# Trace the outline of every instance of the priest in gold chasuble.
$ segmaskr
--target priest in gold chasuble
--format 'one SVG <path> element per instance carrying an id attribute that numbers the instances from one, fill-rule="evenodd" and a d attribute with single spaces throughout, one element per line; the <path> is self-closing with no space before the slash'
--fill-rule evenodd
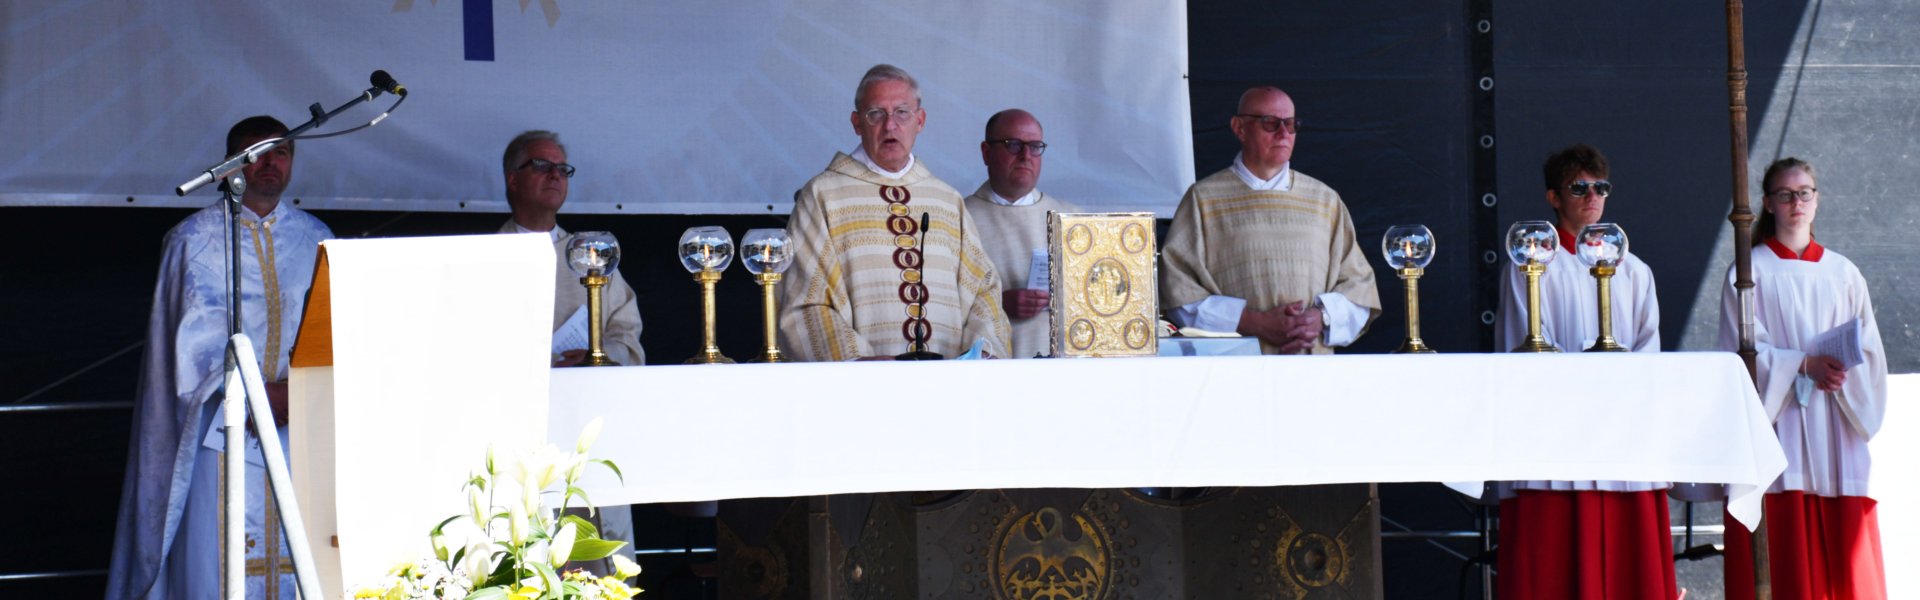
<path id="1" fill-rule="evenodd" d="M 914 159 L 912 146 L 926 119 L 915 80 L 901 68 L 879 64 L 860 81 L 851 122 L 862 143 L 851 155 L 842 153 L 797 191 L 789 229 L 794 246 L 794 263 L 781 287 L 780 334 L 782 349 L 800 361 L 830 361 L 890 357 L 907 351 L 914 339 L 926 339 L 929 350 L 952 358 L 981 342 L 984 353 L 999 357 L 1009 356 L 1010 327 L 999 305 L 1001 290 L 960 194 Z"/>

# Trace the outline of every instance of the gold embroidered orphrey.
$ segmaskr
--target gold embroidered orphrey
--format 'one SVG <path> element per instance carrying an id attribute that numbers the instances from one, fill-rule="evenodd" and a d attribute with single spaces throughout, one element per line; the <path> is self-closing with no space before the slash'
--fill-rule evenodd
<path id="1" fill-rule="evenodd" d="M 1152 213 L 1055 213 L 1048 215 L 1050 349 L 1054 357 L 1123 356 L 1152 356 L 1158 354 L 1157 323 L 1158 317 L 1154 217 Z"/>

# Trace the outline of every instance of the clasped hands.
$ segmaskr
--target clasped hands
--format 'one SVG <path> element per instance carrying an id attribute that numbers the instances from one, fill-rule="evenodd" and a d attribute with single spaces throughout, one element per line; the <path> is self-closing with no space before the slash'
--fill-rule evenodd
<path id="1" fill-rule="evenodd" d="M 1801 372 L 1811 379 L 1817 389 L 1829 392 L 1839 392 L 1846 381 L 1846 366 L 1834 357 L 1810 355 L 1803 360 L 1801 367 Z"/>
<path id="2" fill-rule="evenodd" d="M 1254 310 L 1250 307 L 1243 309 L 1237 332 L 1243 335 L 1252 336 L 1279 348 L 1279 354 L 1297 354 L 1310 351 L 1321 336 L 1323 329 L 1323 310 L 1302 300 L 1263 311 Z"/>

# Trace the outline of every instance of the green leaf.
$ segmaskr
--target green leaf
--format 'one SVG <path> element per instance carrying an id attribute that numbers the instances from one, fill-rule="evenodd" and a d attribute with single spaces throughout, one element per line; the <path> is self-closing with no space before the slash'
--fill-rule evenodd
<path id="1" fill-rule="evenodd" d="M 508 591 L 503 587 L 485 587 L 474 591 L 464 598 L 467 600 L 496 600 L 503 599 L 508 597 Z"/>
<path id="2" fill-rule="evenodd" d="M 618 479 L 624 484 L 624 477 L 621 471 L 613 461 L 606 459 L 590 459 L 591 462 L 603 465 L 612 470 Z"/>
<path id="3" fill-rule="evenodd" d="M 584 539 L 576 541 L 569 556 L 569 561 L 581 561 L 596 560 L 607 557 L 627 544 L 623 541 L 601 540 L 602 539 Z"/>
<path id="4" fill-rule="evenodd" d="M 438 524 L 430 531 L 430 536 L 440 536 L 445 526 L 458 519 L 466 517 L 466 515 L 455 515 L 457 516 L 449 517 Z"/>
<path id="5" fill-rule="evenodd" d="M 582 540 L 589 539 L 598 539 L 600 538 L 598 529 L 588 520 L 577 515 L 571 514 L 565 514 L 559 520 L 561 524 L 572 523 L 576 526 L 578 539 Z"/>
<path id="6" fill-rule="evenodd" d="M 563 504 L 568 499 L 577 497 L 582 501 L 582 505 L 586 507 L 591 515 L 595 510 L 591 501 L 585 491 L 578 487 L 569 485 L 566 490 Z"/>
<path id="7" fill-rule="evenodd" d="M 542 597 L 558 597 L 558 593 L 562 590 L 562 579 L 551 566 L 543 562 L 532 564 L 533 570 L 542 578 L 547 595 Z"/>

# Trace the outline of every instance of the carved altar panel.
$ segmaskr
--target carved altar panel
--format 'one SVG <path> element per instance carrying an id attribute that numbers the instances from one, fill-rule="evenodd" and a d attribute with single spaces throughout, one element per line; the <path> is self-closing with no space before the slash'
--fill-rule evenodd
<path id="1" fill-rule="evenodd" d="M 1041 489 L 906 493 L 724 502 L 721 517 L 721 598 L 797 598 L 843 599 L 906 598 L 965 600 L 1113 600 L 1247 598 L 1304 599 L 1381 597 L 1376 506 L 1371 484 L 1266 488 L 1220 488 L 1136 490 Z M 735 529 L 770 531 L 756 542 Z M 778 525 L 765 526 L 769 513 L 778 513 Z"/>

